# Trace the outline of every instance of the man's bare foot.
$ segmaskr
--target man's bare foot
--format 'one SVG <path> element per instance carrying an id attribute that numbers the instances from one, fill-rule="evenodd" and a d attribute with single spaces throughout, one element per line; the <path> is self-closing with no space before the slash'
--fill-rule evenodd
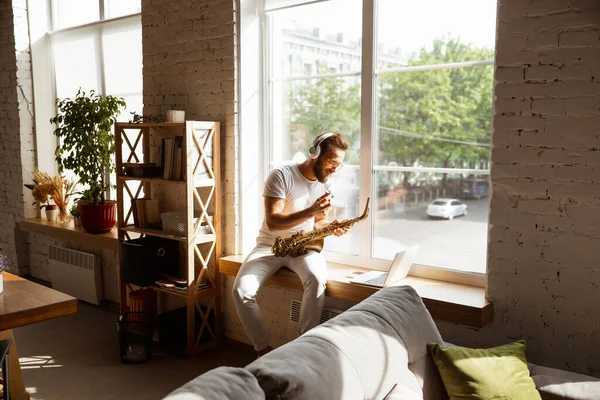
<path id="1" fill-rule="evenodd" d="M 268 353 L 273 350 L 270 346 L 267 346 L 267 347 L 259 351 L 257 351 L 257 358 L 258 358 Z"/>

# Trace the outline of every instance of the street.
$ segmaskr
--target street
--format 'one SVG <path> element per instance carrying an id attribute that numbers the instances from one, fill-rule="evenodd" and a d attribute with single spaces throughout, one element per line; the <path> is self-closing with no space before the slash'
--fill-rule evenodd
<path id="1" fill-rule="evenodd" d="M 374 252 L 373 257 L 392 260 L 397 251 L 418 244 L 420 248 L 414 263 L 422 265 L 439 267 L 463 271 L 485 273 L 486 264 L 487 231 L 488 209 L 488 198 L 478 200 L 460 200 L 467 205 L 467 216 L 456 217 L 452 220 L 429 219 L 426 213 L 427 203 L 420 203 L 404 210 L 391 208 L 387 210 L 380 210 L 375 213 L 374 223 L 375 235 Z M 326 243 L 326 250 L 349 252 L 359 248 L 359 225 L 355 225 L 351 232 L 340 238 L 327 238 Z"/>

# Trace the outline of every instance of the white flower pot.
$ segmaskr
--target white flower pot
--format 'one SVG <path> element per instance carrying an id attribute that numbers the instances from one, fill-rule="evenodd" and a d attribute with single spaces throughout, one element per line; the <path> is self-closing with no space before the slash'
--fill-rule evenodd
<path id="1" fill-rule="evenodd" d="M 46 213 L 46 217 L 48 221 L 56 221 L 58 217 L 59 211 L 58 209 L 50 209 L 50 210 L 46 208 L 45 213 Z"/>
<path id="2" fill-rule="evenodd" d="M 3 291 L 3 276 L 0 272 L 0 293 L 4 292 Z"/>

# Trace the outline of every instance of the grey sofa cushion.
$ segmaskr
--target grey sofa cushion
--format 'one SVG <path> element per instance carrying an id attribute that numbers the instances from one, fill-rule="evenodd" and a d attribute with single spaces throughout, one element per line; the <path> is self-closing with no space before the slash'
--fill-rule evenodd
<path id="1" fill-rule="evenodd" d="M 436 369 L 427 350 L 427 343 L 433 341 L 442 343 L 441 337 L 421 299 L 412 287 L 403 286 L 384 289 L 337 317 L 313 329 L 294 341 L 260 358 L 246 368 L 256 376 L 268 399 L 379 399 L 383 399 L 397 383 L 419 398 L 439 400 L 447 397 Z"/>
<path id="2" fill-rule="evenodd" d="M 325 399 L 364 400 L 363 388 L 354 368 L 342 352 L 330 343 L 319 338 L 303 336 L 285 345 L 276 349 L 247 366 L 246 369 L 255 376 L 268 399 L 283 399 L 306 400 Z"/>
<path id="3" fill-rule="evenodd" d="M 531 375 L 543 400 L 557 400 L 561 399 L 576 400 L 595 400 L 600 399 L 600 379 L 588 376 L 551 368 L 530 365 Z"/>
<path id="4" fill-rule="evenodd" d="M 244 369 L 232 367 L 220 367 L 209 371 L 193 379 L 167 396 L 162 400 L 236 400 L 240 399 L 251 400 L 264 400 L 265 396 L 256 379 L 251 373 Z"/>
<path id="5" fill-rule="evenodd" d="M 409 286 L 393 286 L 382 290 L 350 309 L 353 311 L 368 312 L 379 316 L 390 323 L 394 328 L 407 351 L 408 359 L 408 368 L 415 376 L 423 390 L 423 399 L 428 400 L 446 399 L 447 395 L 439 374 L 427 349 L 428 342 L 444 343 L 436 326 L 421 298 L 417 293 L 415 289 Z"/>

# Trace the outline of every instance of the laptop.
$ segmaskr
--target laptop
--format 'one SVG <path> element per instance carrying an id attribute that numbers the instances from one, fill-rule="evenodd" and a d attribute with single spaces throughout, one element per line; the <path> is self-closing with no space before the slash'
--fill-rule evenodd
<path id="1" fill-rule="evenodd" d="M 419 248 L 418 244 L 397 253 L 396 254 L 390 268 L 389 272 L 377 271 L 369 271 L 353 278 L 350 282 L 358 284 L 376 287 L 386 287 L 406 277 L 408 273 Z"/>

